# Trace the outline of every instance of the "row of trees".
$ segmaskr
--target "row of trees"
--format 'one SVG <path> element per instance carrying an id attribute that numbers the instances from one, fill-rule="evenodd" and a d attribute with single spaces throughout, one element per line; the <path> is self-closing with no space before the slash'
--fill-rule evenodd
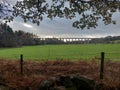
<path id="1" fill-rule="evenodd" d="M 1 22 L 0 27 L 0 47 L 19 47 L 25 45 L 39 45 L 43 44 L 41 45 L 46 44 L 76 44 L 91 43 L 120 43 L 120 36 L 108 36 L 104 38 L 94 38 L 87 40 L 72 41 L 68 41 L 66 42 L 61 39 L 57 38 L 49 38 L 43 39 L 39 38 L 35 35 L 31 33 L 25 32 L 20 30 L 18 31 L 13 31 L 12 28 L 5 23 L 3 25 Z"/>
<path id="2" fill-rule="evenodd" d="M 17 31 L 14 32 L 11 27 L 4 23 L 3 25 L 1 22 L 0 27 L 0 47 L 18 47 L 24 45 L 34 45 L 39 44 L 38 40 L 37 40 L 36 36 L 37 38 L 37 36 L 31 33 L 26 32 L 22 31 L 21 30 Z M 34 39 L 35 37 L 36 39 Z"/>
<path id="3" fill-rule="evenodd" d="M 104 38 L 95 38 L 90 41 L 90 43 L 120 43 L 120 36 L 108 36 Z"/>

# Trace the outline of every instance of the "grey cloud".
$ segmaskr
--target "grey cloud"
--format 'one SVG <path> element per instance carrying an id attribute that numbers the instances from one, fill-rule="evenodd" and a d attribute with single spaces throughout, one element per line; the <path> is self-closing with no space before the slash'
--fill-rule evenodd
<path id="1" fill-rule="evenodd" d="M 120 24 L 119 20 L 118 20 L 116 25 L 111 25 L 113 24 L 105 26 L 102 22 L 99 22 L 99 26 L 95 29 L 94 28 L 90 29 L 80 30 L 81 29 L 76 29 L 72 27 L 72 21 L 64 19 L 59 19 L 57 18 L 54 20 L 45 19 L 43 22 L 41 22 L 40 26 L 34 25 L 36 24 L 29 23 L 27 24 L 31 24 L 33 28 L 28 28 L 24 26 L 23 25 L 24 21 L 19 18 L 18 18 L 14 20 L 13 23 L 10 24 L 14 30 L 23 30 L 28 32 L 32 32 L 39 35 L 40 36 L 48 36 L 63 37 L 104 37 L 109 35 L 113 36 L 114 35 L 120 35 Z"/>

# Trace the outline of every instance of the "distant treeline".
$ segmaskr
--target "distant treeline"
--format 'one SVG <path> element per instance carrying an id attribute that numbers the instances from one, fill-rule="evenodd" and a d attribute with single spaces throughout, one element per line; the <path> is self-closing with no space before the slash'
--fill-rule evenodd
<path id="1" fill-rule="evenodd" d="M 104 38 L 95 38 L 91 39 L 90 43 L 105 43 L 108 44 L 106 43 L 111 44 L 115 44 L 119 43 L 120 45 L 120 36 L 108 36 Z"/>
<path id="2" fill-rule="evenodd" d="M 33 34 L 34 33 L 30 33 L 19 30 L 17 31 L 13 31 L 11 27 L 6 24 L 0 24 L 0 47 L 19 47 L 27 45 L 36 45 L 51 44 L 82 44 L 95 43 L 93 44 L 102 43 L 120 43 L 120 36 L 108 36 L 104 38 L 92 38 L 81 40 L 79 39 L 78 41 L 77 39 L 72 41 L 68 40 L 69 41 L 64 41 L 63 39 L 57 38 L 38 38 L 38 36 Z"/>
<path id="3" fill-rule="evenodd" d="M 11 27 L 6 24 L 0 24 L 0 47 L 19 47 L 25 45 L 35 45 L 39 44 L 39 41 L 37 39 L 33 39 L 36 38 L 37 36 L 31 33 L 26 32 L 22 31 L 21 30 L 17 31 L 14 32 Z"/>
<path id="4" fill-rule="evenodd" d="M 118 44 L 119 43 L 120 45 L 120 36 L 106 36 L 108 37 L 100 38 L 80 38 L 82 39 L 78 38 L 67 38 L 69 39 L 65 38 L 66 39 L 62 38 L 51 38 L 39 39 L 43 42 L 40 44 Z"/>

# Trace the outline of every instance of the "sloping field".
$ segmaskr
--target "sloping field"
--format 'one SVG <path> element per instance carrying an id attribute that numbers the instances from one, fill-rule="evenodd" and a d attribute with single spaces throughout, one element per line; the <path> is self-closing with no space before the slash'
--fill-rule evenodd
<path id="1" fill-rule="evenodd" d="M 100 54 L 101 52 L 105 52 L 106 53 L 105 58 L 111 60 L 120 60 L 120 44 L 83 44 L 79 45 L 47 45 L 31 46 L 27 46 L 19 48 L 0 48 L 0 58 L 13 59 L 17 59 L 18 61 L 20 54 L 23 54 L 24 56 L 24 60 L 29 60 L 27 59 L 32 60 L 59 60 L 57 59 L 62 60 L 62 59 L 65 60 L 78 60 L 85 59 L 100 58 Z"/>
<path id="2" fill-rule="evenodd" d="M 7 86 L 11 88 L 10 90 L 39 90 L 38 88 L 40 84 L 42 81 L 47 79 L 51 77 L 58 77 L 62 75 L 67 75 L 78 74 L 94 79 L 96 84 L 101 83 L 101 81 L 99 78 L 99 63 L 94 60 L 89 62 L 81 61 L 74 62 L 70 61 L 48 61 L 44 62 L 32 61 L 25 61 L 23 67 L 23 75 L 20 74 L 20 67 L 19 62 L 14 60 L 15 61 L 9 60 L 0 60 L 0 84 L 6 85 Z M 103 85 L 105 85 L 103 90 L 119 90 L 114 88 L 120 88 L 120 63 L 118 62 L 107 62 L 105 63 L 105 67 L 104 78 L 102 82 L 105 84 Z M 29 89 L 26 88 L 30 87 L 29 88 Z"/>

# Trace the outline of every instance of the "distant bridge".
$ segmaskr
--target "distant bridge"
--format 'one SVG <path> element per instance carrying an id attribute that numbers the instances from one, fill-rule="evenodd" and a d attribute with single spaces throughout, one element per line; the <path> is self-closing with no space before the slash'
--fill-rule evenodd
<path id="1" fill-rule="evenodd" d="M 95 38 L 38 38 L 41 40 L 53 39 L 57 39 L 62 41 L 67 42 L 80 41 L 90 41 Z"/>

